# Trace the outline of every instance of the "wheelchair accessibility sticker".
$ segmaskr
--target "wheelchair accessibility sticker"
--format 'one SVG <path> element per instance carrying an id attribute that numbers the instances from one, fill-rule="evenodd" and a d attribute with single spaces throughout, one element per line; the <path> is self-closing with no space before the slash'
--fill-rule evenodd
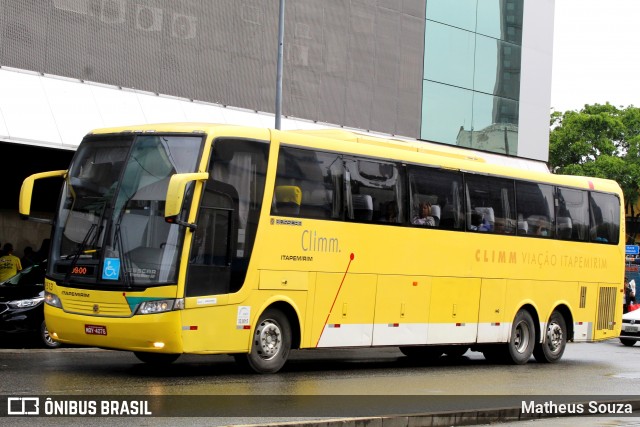
<path id="1" fill-rule="evenodd" d="M 120 258 L 106 258 L 103 266 L 102 279 L 107 280 L 118 280 L 120 268 Z"/>

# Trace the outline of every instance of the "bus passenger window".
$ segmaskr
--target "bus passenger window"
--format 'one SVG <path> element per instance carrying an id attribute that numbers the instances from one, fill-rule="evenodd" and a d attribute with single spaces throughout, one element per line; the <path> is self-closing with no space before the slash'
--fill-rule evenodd
<path id="1" fill-rule="evenodd" d="M 384 216 L 379 220 L 382 222 L 393 223 L 397 223 L 399 222 L 397 202 L 395 199 L 386 203 L 381 209 L 382 212 L 384 212 Z"/>
<path id="2" fill-rule="evenodd" d="M 463 228 L 464 224 L 462 208 L 463 204 L 462 191 L 462 176 L 459 172 L 442 170 L 426 167 L 410 166 L 408 170 L 409 189 L 411 196 L 410 204 L 412 211 L 411 222 L 416 225 L 424 225 L 420 217 L 421 210 L 420 203 L 430 204 L 428 216 L 433 218 L 433 225 L 443 229 L 454 230 Z"/>
<path id="3" fill-rule="evenodd" d="M 620 199 L 614 195 L 594 192 L 590 192 L 591 229 L 590 238 L 592 242 L 617 244 L 619 240 L 620 218 Z"/>
<path id="4" fill-rule="evenodd" d="M 344 167 L 342 155 L 292 147 L 280 147 L 275 184 L 276 188 L 271 211 L 272 215 L 292 215 L 303 218 L 326 219 L 340 219 L 343 213 Z M 288 200 L 278 199 L 278 189 L 287 187 L 295 187 L 300 194 L 299 198 L 292 195 L 287 196 Z M 285 208 L 284 203 L 290 204 Z M 282 193 L 279 197 L 285 197 Z"/>
<path id="5" fill-rule="evenodd" d="M 555 203 L 555 194 L 554 187 L 550 185 L 525 182 L 516 182 L 518 225 L 518 235 L 522 235 L 542 237 L 555 237 L 554 219 Z M 527 227 L 522 227 L 525 223 Z"/>
<path id="6" fill-rule="evenodd" d="M 381 223 L 389 222 L 386 218 L 386 209 L 396 209 L 396 218 L 403 218 L 403 206 L 395 201 L 402 200 L 402 176 L 397 164 L 358 158 L 345 159 L 347 190 L 351 193 L 349 197 L 345 197 L 345 209 L 347 217 L 356 221 L 375 221 Z M 389 203 L 395 203 L 393 208 L 388 208 Z"/>
<path id="7" fill-rule="evenodd" d="M 495 177 L 471 174 L 465 174 L 467 204 L 469 208 L 467 215 L 468 229 L 476 231 L 481 231 L 499 234 L 514 234 L 517 225 L 515 211 L 515 192 L 513 180 Z"/>
<path id="8" fill-rule="evenodd" d="M 588 194 L 586 190 L 571 189 L 559 187 L 557 188 L 558 208 L 558 217 L 567 217 L 571 219 L 570 235 L 567 240 L 580 241 L 589 241 L 589 235 L 588 231 L 589 223 L 589 217 Z"/>
<path id="9" fill-rule="evenodd" d="M 373 205 L 372 196 L 365 194 L 355 194 L 352 197 L 353 199 L 354 219 L 361 221 L 371 221 L 373 218 Z"/>
<path id="10" fill-rule="evenodd" d="M 570 217 L 566 216 L 557 216 L 557 237 L 560 239 L 567 240 L 571 238 L 572 232 L 572 222 Z"/>
<path id="11" fill-rule="evenodd" d="M 495 217 L 493 208 L 489 207 L 476 207 L 472 213 L 471 218 L 472 216 L 470 229 L 477 231 L 487 231 L 489 232 L 494 231 Z"/>
<path id="12" fill-rule="evenodd" d="M 551 223 L 548 218 L 544 215 L 532 215 L 527 218 L 527 222 L 529 226 L 528 234 L 543 237 L 548 237 L 552 235 L 551 232 L 552 228 Z"/>
<path id="13" fill-rule="evenodd" d="M 300 210 L 300 206 L 302 198 L 302 193 L 299 187 L 295 186 L 278 186 L 275 190 L 276 209 L 278 214 L 283 215 L 298 215 Z"/>

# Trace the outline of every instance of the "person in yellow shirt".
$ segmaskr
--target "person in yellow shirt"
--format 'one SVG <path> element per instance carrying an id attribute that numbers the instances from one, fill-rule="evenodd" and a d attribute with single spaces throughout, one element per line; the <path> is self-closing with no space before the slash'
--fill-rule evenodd
<path id="1" fill-rule="evenodd" d="M 13 247 L 11 243 L 5 243 L 3 250 L 3 255 L 0 259 L 0 283 L 4 282 L 17 274 L 22 268 L 21 262 L 19 258 L 13 254 Z"/>

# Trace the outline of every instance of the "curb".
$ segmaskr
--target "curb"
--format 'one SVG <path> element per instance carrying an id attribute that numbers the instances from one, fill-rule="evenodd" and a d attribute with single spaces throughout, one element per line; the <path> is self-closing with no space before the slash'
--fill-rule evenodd
<path id="1" fill-rule="evenodd" d="M 597 417 L 618 416 L 625 417 L 634 415 L 622 414 L 611 414 L 593 413 L 585 414 L 565 413 L 551 413 L 536 414 L 524 413 L 521 407 L 505 407 L 503 408 L 479 409 L 464 411 L 447 411 L 436 413 L 431 413 L 403 415 L 325 419 L 310 421 L 264 423 L 241 425 L 236 425 L 232 427 L 427 427 L 462 426 L 489 424 L 500 422 L 515 422 L 549 418 L 572 417 Z M 610 401 L 598 401 L 598 403 L 619 403 L 631 405 L 632 411 L 635 416 L 640 416 L 640 400 L 636 399 L 622 400 L 618 399 Z M 572 402 L 572 403 L 588 405 L 590 401 Z"/>

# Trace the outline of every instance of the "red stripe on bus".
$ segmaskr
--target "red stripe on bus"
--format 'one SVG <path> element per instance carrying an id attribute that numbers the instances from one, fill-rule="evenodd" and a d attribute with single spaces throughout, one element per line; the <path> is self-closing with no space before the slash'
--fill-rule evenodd
<path id="1" fill-rule="evenodd" d="M 340 291 L 342 287 L 351 263 L 354 259 L 355 257 L 354 253 L 351 253 L 348 265 L 342 279 L 339 287 L 337 291 L 330 309 L 328 314 L 325 320 L 323 328 L 319 336 L 318 340 L 316 344 L 316 348 L 317 346 L 318 348 L 319 342 L 329 319 Z"/>

